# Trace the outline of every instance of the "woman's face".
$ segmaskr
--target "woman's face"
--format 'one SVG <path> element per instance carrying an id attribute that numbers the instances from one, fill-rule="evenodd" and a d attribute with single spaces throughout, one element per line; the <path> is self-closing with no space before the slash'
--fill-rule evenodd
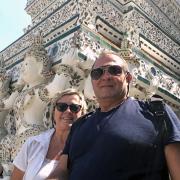
<path id="1" fill-rule="evenodd" d="M 58 100 L 55 107 L 54 114 L 54 120 L 56 125 L 56 129 L 67 130 L 71 127 L 72 123 L 82 115 L 82 108 L 79 108 L 80 103 L 80 99 L 78 95 L 74 94 L 75 95 L 65 95 Z M 71 105 L 69 106 L 67 108 L 67 105 Z"/>

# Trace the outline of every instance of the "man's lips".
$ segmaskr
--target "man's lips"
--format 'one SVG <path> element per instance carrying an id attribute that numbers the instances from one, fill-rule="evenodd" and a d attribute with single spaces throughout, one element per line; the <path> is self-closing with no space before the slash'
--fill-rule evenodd
<path id="1" fill-rule="evenodd" d="M 100 88 L 109 87 L 113 87 L 113 85 L 101 85 Z"/>

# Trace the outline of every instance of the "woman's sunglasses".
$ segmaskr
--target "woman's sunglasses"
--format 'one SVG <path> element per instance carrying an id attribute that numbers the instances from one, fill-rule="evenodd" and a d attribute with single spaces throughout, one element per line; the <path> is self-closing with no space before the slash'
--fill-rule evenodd
<path id="1" fill-rule="evenodd" d="M 91 79 L 93 80 L 97 80 L 101 78 L 101 77 L 105 72 L 106 71 L 113 76 L 116 76 L 121 74 L 123 70 L 122 67 L 121 67 L 117 65 L 113 65 L 109 66 L 105 66 L 93 69 L 91 71 L 90 76 L 91 74 Z"/>
<path id="2" fill-rule="evenodd" d="M 61 112 L 65 112 L 68 108 L 69 106 L 70 111 L 73 113 L 78 113 L 80 110 L 81 109 L 81 105 L 75 104 L 73 104 L 73 103 L 69 105 L 65 103 L 56 103 L 56 109 Z"/>

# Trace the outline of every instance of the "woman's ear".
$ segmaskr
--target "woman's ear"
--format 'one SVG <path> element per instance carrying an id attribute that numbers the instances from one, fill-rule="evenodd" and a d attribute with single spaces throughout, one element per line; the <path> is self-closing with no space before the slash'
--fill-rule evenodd
<path id="1" fill-rule="evenodd" d="M 127 82 L 130 83 L 132 79 L 132 75 L 128 72 L 127 71 L 126 78 Z"/>

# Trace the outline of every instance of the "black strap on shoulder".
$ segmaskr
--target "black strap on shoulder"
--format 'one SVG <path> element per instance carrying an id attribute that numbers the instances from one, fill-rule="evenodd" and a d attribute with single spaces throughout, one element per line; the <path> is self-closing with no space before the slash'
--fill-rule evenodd
<path id="1" fill-rule="evenodd" d="M 162 97 L 158 95 L 154 95 L 148 102 L 149 106 L 149 109 L 153 114 L 155 118 L 156 123 L 158 126 L 158 135 L 157 140 L 161 140 L 159 141 L 162 143 L 162 147 L 168 135 L 168 133 L 169 125 L 168 127 L 169 121 L 169 117 L 165 109 L 165 104 Z M 169 180 L 169 177 L 167 165 L 163 171 L 163 175 L 162 179 L 165 180 Z M 157 164 L 159 157 L 155 157 L 154 160 L 153 166 L 151 172 L 155 170 L 155 164 Z"/>
<path id="2" fill-rule="evenodd" d="M 167 118 L 169 118 L 165 110 L 165 104 L 163 100 L 163 98 L 158 95 L 154 95 L 148 102 L 149 106 L 149 110 L 153 113 L 154 116 L 157 121 L 158 126 L 159 130 L 159 134 L 160 138 L 164 141 L 167 136 L 168 132 L 167 122 Z"/>

